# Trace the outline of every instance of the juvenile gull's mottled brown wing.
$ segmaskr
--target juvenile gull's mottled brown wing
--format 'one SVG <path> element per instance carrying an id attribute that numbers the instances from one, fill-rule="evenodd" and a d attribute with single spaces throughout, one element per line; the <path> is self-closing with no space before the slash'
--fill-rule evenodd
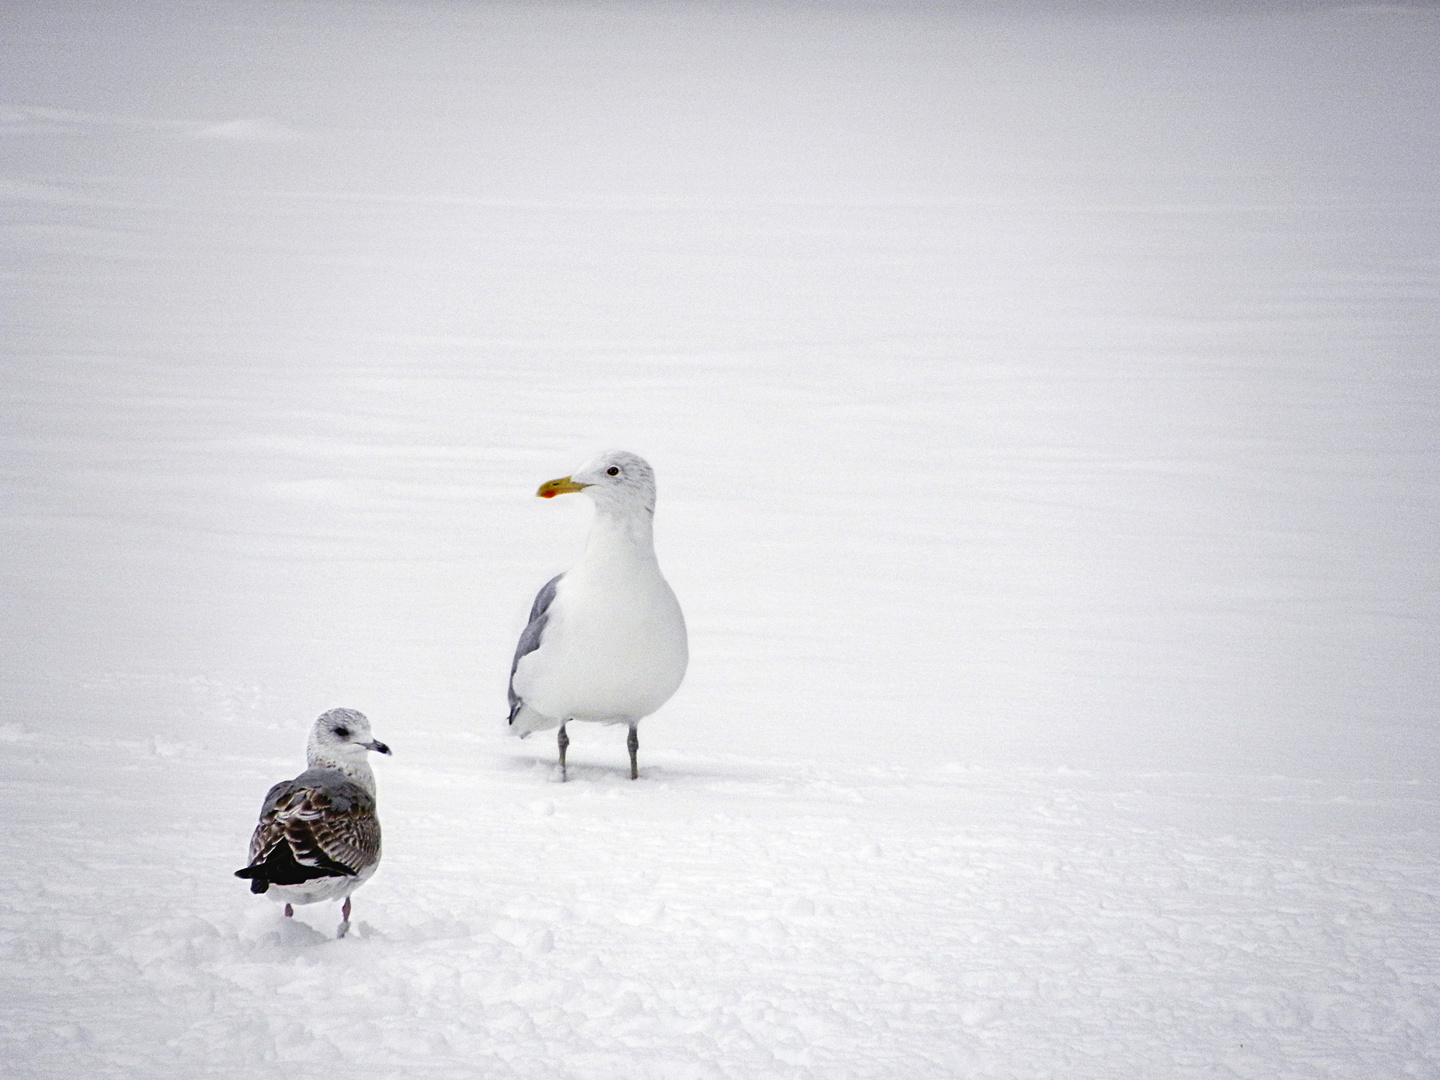
<path id="1" fill-rule="evenodd" d="M 268 794 L 250 845 L 250 868 L 266 866 L 265 877 L 274 884 L 294 884 L 324 876 L 354 876 L 380 860 L 381 838 L 374 798 L 334 769 L 309 769 L 294 780 L 275 785 Z"/>

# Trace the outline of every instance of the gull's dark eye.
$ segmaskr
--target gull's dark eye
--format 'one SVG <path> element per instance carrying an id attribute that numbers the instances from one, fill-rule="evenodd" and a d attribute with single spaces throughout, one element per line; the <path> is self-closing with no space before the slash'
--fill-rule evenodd
<path id="1" fill-rule="evenodd" d="M 347 738 L 352 734 L 349 728 L 342 726 L 334 728 L 335 735 L 341 738 Z"/>
<path id="2" fill-rule="evenodd" d="M 613 477 L 619 475 L 620 471 L 618 467 L 612 466 L 606 470 L 607 474 L 608 475 Z"/>

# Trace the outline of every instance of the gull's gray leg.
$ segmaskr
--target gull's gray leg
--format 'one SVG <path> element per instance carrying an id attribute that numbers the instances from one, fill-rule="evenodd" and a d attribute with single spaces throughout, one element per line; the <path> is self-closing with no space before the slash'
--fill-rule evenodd
<path id="1" fill-rule="evenodd" d="M 350 925 L 351 901 L 348 895 L 344 901 L 342 908 L 342 921 L 337 932 L 337 939 L 345 937 Z"/>
<path id="2" fill-rule="evenodd" d="M 293 917 L 293 909 L 291 903 L 286 903 L 284 909 L 284 916 L 288 918 Z"/>
<path id="3" fill-rule="evenodd" d="M 566 732 L 566 726 L 563 722 L 559 728 L 557 739 L 559 758 L 559 763 L 562 782 L 566 781 L 566 752 L 570 741 Z"/>
<path id="4" fill-rule="evenodd" d="M 638 746 L 638 734 L 637 725 L 632 724 L 629 728 L 629 732 L 627 740 L 627 747 L 629 751 L 631 767 L 631 780 L 638 779 L 638 766 L 637 762 Z"/>

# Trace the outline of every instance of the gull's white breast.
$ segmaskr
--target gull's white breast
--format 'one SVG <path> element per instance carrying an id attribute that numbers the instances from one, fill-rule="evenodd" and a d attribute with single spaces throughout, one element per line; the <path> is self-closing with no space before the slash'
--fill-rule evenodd
<path id="1" fill-rule="evenodd" d="M 678 602 L 653 557 L 584 560 L 559 580 L 539 648 L 520 659 L 514 675 L 514 689 L 530 708 L 559 721 L 572 719 L 606 722 L 633 722 L 658 710 L 674 693 L 683 679 L 688 660 L 686 628 Z"/>
<path id="2" fill-rule="evenodd" d="M 315 878 L 299 884 L 270 884 L 267 894 L 274 901 L 302 905 L 344 898 L 349 896 L 372 877 L 378 868 L 378 861 L 366 867 L 353 876 L 328 876 Z"/>

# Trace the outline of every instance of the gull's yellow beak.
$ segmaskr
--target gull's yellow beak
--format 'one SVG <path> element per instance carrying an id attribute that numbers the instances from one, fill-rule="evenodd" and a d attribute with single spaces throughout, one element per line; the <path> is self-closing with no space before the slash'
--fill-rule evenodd
<path id="1" fill-rule="evenodd" d="M 574 482 L 569 476 L 548 481 L 541 485 L 537 491 L 537 496 L 542 498 L 549 499 L 561 494 L 579 492 L 589 485 Z"/>

